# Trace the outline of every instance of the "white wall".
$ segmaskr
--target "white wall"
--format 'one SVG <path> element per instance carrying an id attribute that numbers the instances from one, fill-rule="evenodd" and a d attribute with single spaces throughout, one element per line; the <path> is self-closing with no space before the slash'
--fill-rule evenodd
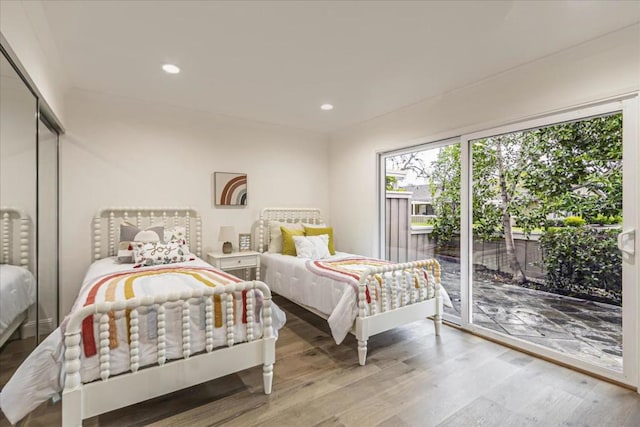
<path id="1" fill-rule="evenodd" d="M 64 126 L 65 123 L 64 104 L 64 96 L 68 86 L 61 62 L 60 55 L 55 46 L 41 2 L 32 1 L 0 1 L 0 31 L 28 73 L 31 79 L 53 112 Z"/>
<path id="2" fill-rule="evenodd" d="M 321 134 L 288 129 L 216 116 L 210 114 L 75 90 L 71 90 L 67 98 L 67 133 L 61 140 L 60 166 L 61 314 L 68 313 L 91 259 L 91 219 L 100 208 L 112 206 L 192 206 L 200 212 L 203 222 L 203 248 L 220 250 L 217 236 L 220 225 L 234 225 L 237 232 L 249 232 L 261 209 L 268 206 L 318 206 L 329 216 L 328 168 L 329 149 L 327 137 Z M 248 206 L 244 208 L 212 208 L 212 175 L 213 171 L 244 172 L 248 173 Z"/>
<path id="3" fill-rule="evenodd" d="M 568 107 L 638 90 L 640 86 L 640 25 L 636 25 L 506 72 L 471 86 L 424 101 L 332 134 L 330 145 L 330 190 L 333 223 L 340 250 L 367 255 L 378 255 L 379 242 L 378 238 L 377 161 L 376 153 L 459 135 L 468 131 L 479 130 Z"/>

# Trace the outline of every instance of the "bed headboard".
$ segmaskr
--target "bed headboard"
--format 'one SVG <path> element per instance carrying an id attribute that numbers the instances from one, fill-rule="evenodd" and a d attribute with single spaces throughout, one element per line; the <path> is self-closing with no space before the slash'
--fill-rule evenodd
<path id="1" fill-rule="evenodd" d="M 191 251 L 195 253 L 198 257 L 202 257 L 202 225 L 201 218 L 197 211 L 191 208 L 145 208 L 123 207 L 113 207 L 100 210 L 93 218 L 93 243 L 92 248 L 94 260 L 116 255 L 119 243 L 120 225 L 123 221 L 127 221 L 141 228 L 147 227 L 153 224 L 162 224 L 166 227 L 177 226 L 185 226 L 187 242 Z"/>
<path id="2" fill-rule="evenodd" d="M 321 211 L 316 208 L 264 208 L 261 212 L 260 216 L 259 227 L 258 246 L 257 248 L 258 252 L 264 252 L 267 248 L 270 241 L 270 229 L 268 226 L 269 221 L 277 221 L 291 223 L 296 223 L 301 222 L 313 224 L 319 224 L 323 222 Z"/>
<path id="3" fill-rule="evenodd" d="M 0 264 L 9 264 L 18 265 L 29 269 L 30 261 L 31 227 L 31 221 L 29 216 L 24 212 L 15 208 L 2 207 L 0 210 Z M 16 233 L 19 237 L 15 242 Z"/>

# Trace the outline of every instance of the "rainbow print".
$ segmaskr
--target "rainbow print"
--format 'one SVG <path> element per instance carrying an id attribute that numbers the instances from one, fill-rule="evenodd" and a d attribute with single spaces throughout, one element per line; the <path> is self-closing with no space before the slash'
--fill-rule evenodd
<path id="1" fill-rule="evenodd" d="M 215 193 L 214 197 L 216 205 L 227 206 L 239 205 L 243 206 L 247 205 L 247 174 L 235 173 L 216 172 L 214 181 Z"/>
<path id="2" fill-rule="evenodd" d="M 170 292 L 173 288 L 177 291 L 185 288 L 190 289 L 204 286 L 209 287 L 223 286 L 239 282 L 240 279 L 216 269 L 205 267 L 187 267 L 163 266 L 139 270 L 134 272 L 130 271 L 110 274 L 102 277 L 91 284 L 85 301 L 84 306 L 100 302 L 112 302 L 123 298 L 127 300 L 137 297 L 156 294 L 160 292 Z M 82 328 L 83 332 L 83 344 L 85 356 L 90 357 L 97 354 L 93 314 L 84 319 Z M 222 315 L 223 311 L 221 296 L 216 294 L 213 298 L 214 306 L 214 327 L 218 328 L 224 325 Z M 110 348 L 118 347 L 116 322 L 114 313 L 109 313 L 109 332 Z M 247 323 L 246 308 L 246 290 L 234 296 L 238 302 L 242 297 L 242 316 L 234 317 L 237 322 Z M 126 315 L 127 331 L 129 327 L 129 311 Z"/>

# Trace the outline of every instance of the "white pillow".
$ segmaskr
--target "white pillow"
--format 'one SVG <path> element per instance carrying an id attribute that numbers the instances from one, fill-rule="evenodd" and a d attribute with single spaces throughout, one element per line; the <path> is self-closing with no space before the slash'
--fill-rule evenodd
<path id="1" fill-rule="evenodd" d="M 304 226 L 300 223 L 292 223 L 276 221 L 270 221 L 268 227 L 269 225 L 269 232 L 270 240 L 268 243 L 268 253 L 282 253 L 283 247 L 282 234 L 280 226 L 290 229 L 295 230 L 304 230 Z"/>
<path id="2" fill-rule="evenodd" d="M 322 235 L 305 237 L 306 236 L 292 236 L 296 247 L 297 257 L 315 260 L 327 258 L 331 255 L 328 248 L 328 241 L 329 237 L 327 233 Z"/>

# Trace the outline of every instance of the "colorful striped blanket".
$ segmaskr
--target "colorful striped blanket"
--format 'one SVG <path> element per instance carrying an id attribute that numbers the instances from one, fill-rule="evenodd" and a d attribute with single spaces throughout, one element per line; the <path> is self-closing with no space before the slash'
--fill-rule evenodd
<path id="1" fill-rule="evenodd" d="M 101 302 L 111 302 L 119 300 L 127 300 L 138 297 L 157 295 L 196 289 L 200 287 L 215 287 L 240 282 L 238 278 L 211 267 L 161 266 L 133 272 L 129 271 L 110 274 L 100 277 L 90 284 L 90 288 L 83 306 Z M 97 354 L 93 315 L 91 315 L 84 319 L 82 328 L 84 353 L 87 358 Z M 214 326 L 218 328 L 223 326 L 223 317 L 221 296 L 216 294 L 213 298 L 214 304 Z M 118 344 L 115 314 L 111 311 L 109 318 L 110 348 L 116 348 Z M 239 291 L 234 298 L 242 298 L 242 312 L 241 321 L 247 324 L 246 307 L 246 290 L 240 295 Z M 129 327 L 129 310 L 126 314 L 127 331 Z M 237 324 L 239 317 L 235 315 L 236 304 L 234 304 L 234 318 Z"/>
<path id="2" fill-rule="evenodd" d="M 306 262 L 306 268 L 313 273 L 322 276 L 350 285 L 358 296 L 358 283 L 363 273 L 368 269 L 395 264 L 393 262 L 384 260 L 362 257 L 350 257 L 337 260 L 319 260 Z M 371 298 L 368 287 L 366 293 L 367 303 L 371 303 Z M 383 279 L 379 274 L 374 277 L 381 284 Z M 374 298 L 377 299 L 377 289 Z"/>

